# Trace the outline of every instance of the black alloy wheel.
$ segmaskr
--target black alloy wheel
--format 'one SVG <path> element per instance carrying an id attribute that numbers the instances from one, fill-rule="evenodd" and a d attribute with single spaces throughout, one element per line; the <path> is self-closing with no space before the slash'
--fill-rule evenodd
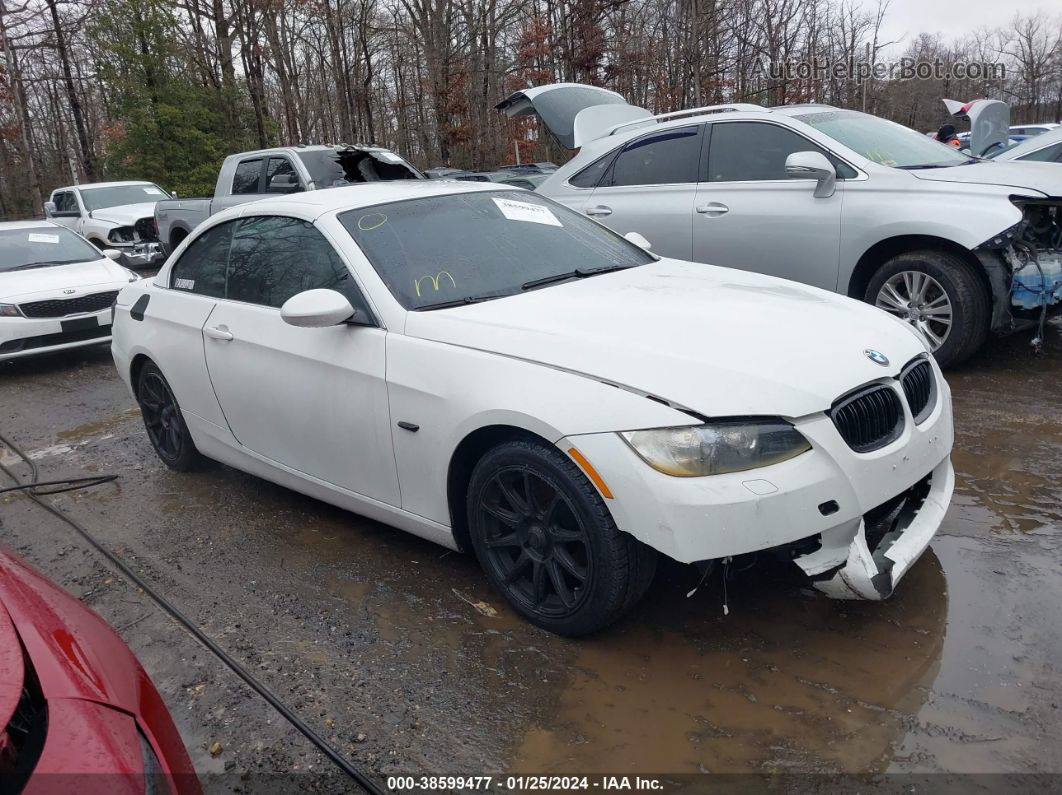
<path id="1" fill-rule="evenodd" d="M 138 381 L 137 396 L 149 438 L 160 459 L 168 466 L 179 471 L 187 471 L 195 468 L 203 461 L 186 427 L 178 404 L 167 381 L 155 364 L 149 363 L 142 368 Z"/>
<path id="2" fill-rule="evenodd" d="M 550 617 L 566 617 L 576 611 L 585 598 L 593 570 L 587 531 L 564 495 L 550 482 L 526 469 L 514 466 L 496 471 L 480 494 L 478 505 L 481 525 L 486 531 L 483 541 L 489 563 L 498 578 L 508 586 L 510 595 L 521 602 L 529 609 Z"/>

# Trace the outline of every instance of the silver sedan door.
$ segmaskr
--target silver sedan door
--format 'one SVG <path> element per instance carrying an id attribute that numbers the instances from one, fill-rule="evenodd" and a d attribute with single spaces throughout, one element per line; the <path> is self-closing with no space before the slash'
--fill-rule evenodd
<path id="1" fill-rule="evenodd" d="M 807 138 L 777 123 L 754 121 L 718 122 L 709 125 L 707 177 L 699 184 L 694 207 L 693 254 L 694 261 L 747 270 L 798 281 L 836 291 L 838 282 L 841 208 L 844 192 L 844 178 L 856 177 L 856 172 Z M 787 179 L 784 166 L 788 155 L 800 151 L 818 151 L 827 156 L 839 171 L 834 195 L 824 198 L 814 197 L 815 180 Z"/>
<path id="2" fill-rule="evenodd" d="M 662 256 L 690 260 L 693 253 L 693 209 L 697 189 L 703 125 L 690 125 L 651 133 L 627 143 L 616 157 L 582 210 L 619 233 L 638 232 L 649 240 L 654 252 Z"/>

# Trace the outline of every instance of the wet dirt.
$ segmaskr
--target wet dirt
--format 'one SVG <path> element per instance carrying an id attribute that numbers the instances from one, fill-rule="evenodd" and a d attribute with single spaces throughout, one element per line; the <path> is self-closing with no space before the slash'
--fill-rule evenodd
<path id="1" fill-rule="evenodd" d="M 553 637 L 520 621 L 488 587 L 471 559 L 222 466 L 183 476 L 164 469 L 149 446 L 136 410 L 104 349 L 0 365 L 0 431 L 34 454 L 46 477 L 102 472 L 121 474 L 118 483 L 54 498 L 137 569 L 350 758 L 380 778 L 394 773 L 506 773 L 1062 772 L 1062 630 L 1056 616 L 1062 593 L 1062 334 L 1054 326 L 1045 355 L 1032 356 L 1026 335 L 999 341 L 950 378 L 957 420 L 955 500 L 933 545 L 886 604 L 833 602 L 808 589 L 790 568 L 760 561 L 701 587 L 695 570 L 665 563 L 645 601 L 622 624 L 594 638 L 575 641 Z M 19 496 L 0 497 L 0 540 L 87 602 L 120 630 L 161 689 L 202 773 L 223 773 L 217 788 L 236 789 L 242 775 L 330 769 L 319 753 L 161 612 L 115 575 L 66 528 Z M 216 758 L 207 751 L 215 740 L 224 748 Z"/>

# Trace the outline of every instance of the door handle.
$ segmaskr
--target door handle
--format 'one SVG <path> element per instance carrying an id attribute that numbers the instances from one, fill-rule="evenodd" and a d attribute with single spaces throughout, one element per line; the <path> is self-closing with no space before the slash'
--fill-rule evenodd
<path id="1" fill-rule="evenodd" d="M 695 207 L 696 212 L 711 217 L 717 217 L 726 214 L 730 208 L 724 204 L 716 202 L 711 202 L 704 205 L 699 205 Z"/>
<path id="2" fill-rule="evenodd" d="M 215 327 L 207 327 L 203 330 L 207 337 L 220 341 L 230 341 L 234 339 L 233 333 L 229 332 L 226 326 L 222 325 Z"/>
<path id="3" fill-rule="evenodd" d="M 585 210 L 586 215 L 597 217 L 604 217 L 612 214 L 612 210 L 610 207 L 602 205 L 591 207 Z"/>

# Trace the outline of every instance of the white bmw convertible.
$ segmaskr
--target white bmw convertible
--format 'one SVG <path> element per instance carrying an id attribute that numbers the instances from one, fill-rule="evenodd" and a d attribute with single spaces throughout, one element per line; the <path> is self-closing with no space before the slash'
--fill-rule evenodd
<path id="1" fill-rule="evenodd" d="M 917 332 L 876 308 L 820 290 L 762 275 L 666 259 L 543 197 L 519 189 L 441 181 L 361 185 L 269 199 L 225 210 L 196 229 L 154 278 L 126 286 L 118 296 L 112 346 L 116 366 L 142 408 L 148 435 L 162 461 L 177 471 L 192 468 L 205 456 L 456 549 L 474 550 L 489 579 L 521 615 L 547 629 L 572 636 L 592 632 L 616 619 L 644 594 L 660 554 L 694 564 L 782 546 L 824 592 L 840 598 L 884 599 L 925 549 L 942 520 L 953 490 L 951 392 Z"/>

